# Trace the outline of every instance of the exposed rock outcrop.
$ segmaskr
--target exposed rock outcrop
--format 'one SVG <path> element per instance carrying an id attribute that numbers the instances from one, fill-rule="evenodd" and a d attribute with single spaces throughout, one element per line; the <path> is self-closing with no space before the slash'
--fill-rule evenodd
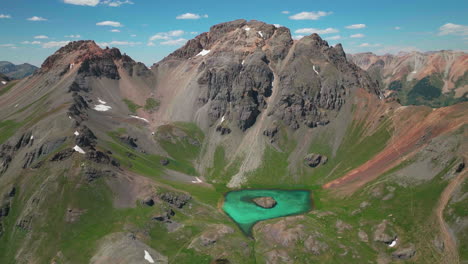
<path id="1" fill-rule="evenodd" d="M 263 208 L 265 208 L 267 209 L 275 207 L 277 204 L 276 200 L 274 198 L 270 197 L 257 197 L 252 200 L 255 204 Z"/>
<path id="2" fill-rule="evenodd" d="M 91 167 L 86 167 L 84 171 L 84 175 L 88 183 L 90 183 L 102 177 L 110 177 L 115 176 L 115 173 L 113 171 L 109 170 L 103 170 Z"/>
<path id="3" fill-rule="evenodd" d="M 165 202 L 170 204 L 178 208 L 182 208 L 190 201 L 192 197 L 191 196 L 186 194 L 182 194 L 171 192 L 166 192 L 158 195 L 158 198 Z"/>
<path id="4" fill-rule="evenodd" d="M 392 253 L 392 257 L 397 259 L 406 260 L 412 258 L 416 253 L 416 249 L 414 245 L 413 244 L 409 245 L 409 246 L 401 248 L 396 251 Z"/>
<path id="5" fill-rule="evenodd" d="M 57 149 L 66 141 L 66 137 L 62 138 L 60 138 L 56 140 L 49 141 L 43 144 L 38 148 L 37 148 L 30 152 L 26 153 L 24 160 L 23 168 L 27 168 L 31 166 L 34 162 L 44 156 L 49 154 L 53 152 Z"/>
<path id="6" fill-rule="evenodd" d="M 326 243 L 319 240 L 313 236 L 309 236 L 304 242 L 304 246 L 307 251 L 310 252 L 315 255 L 319 255 L 326 251 L 328 249 L 328 245 Z"/>
<path id="7" fill-rule="evenodd" d="M 278 126 L 276 123 L 271 125 L 268 128 L 263 131 L 263 135 L 269 138 L 270 143 L 274 143 L 277 139 L 277 137 L 279 130 Z"/>
<path id="8" fill-rule="evenodd" d="M 170 161 L 168 159 L 164 158 L 160 160 L 160 164 L 163 166 L 165 166 L 169 165 Z"/>
<path id="9" fill-rule="evenodd" d="M 389 228 L 388 225 L 388 221 L 384 220 L 375 228 L 374 237 L 374 241 L 378 242 L 382 242 L 388 244 L 392 243 L 397 237 L 396 233 Z"/>
<path id="10" fill-rule="evenodd" d="M 328 159 L 326 156 L 319 154 L 313 153 L 309 153 L 304 157 L 304 161 L 307 166 L 314 168 L 327 163 Z"/>
<path id="11" fill-rule="evenodd" d="M 216 225 L 206 231 L 199 238 L 200 243 L 201 245 L 206 247 L 211 245 L 215 243 L 220 239 L 224 237 L 227 234 L 233 233 L 234 231 L 231 227 L 224 225 Z"/>

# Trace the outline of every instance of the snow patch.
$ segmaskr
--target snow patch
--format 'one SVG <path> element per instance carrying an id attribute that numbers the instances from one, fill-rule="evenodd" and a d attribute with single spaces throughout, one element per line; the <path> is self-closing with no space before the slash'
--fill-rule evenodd
<path id="1" fill-rule="evenodd" d="M 258 33 L 263 39 L 263 35 L 261 31 L 258 31 Z"/>
<path id="2" fill-rule="evenodd" d="M 8 83 L 5 81 L 0 82 L 4 85 L 6 85 Z"/>
<path id="3" fill-rule="evenodd" d="M 74 134 L 75 136 L 79 136 L 79 132 L 77 131 L 75 131 Z"/>
<path id="4" fill-rule="evenodd" d="M 204 56 L 208 54 L 209 52 L 210 54 L 210 50 L 205 50 L 204 48 L 201 52 L 196 55 L 197 56 Z"/>
<path id="5" fill-rule="evenodd" d="M 148 251 L 144 250 L 144 259 L 148 261 L 150 263 L 154 263 L 154 261 L 152 257 L 149 253 Z"/>
<path id="6" fill-rule="evenodd" d="M 95 105 L 94 110 L 99 111 L 107 111 L 113 108 L 111 107 L 106 105 L 107 103 L 99 98 L 98 97 L 98 102 L 100 103 L 99 105 Z"/>
<path id="7" fill-rule="evenodd" d="M 413 71 L 410 73 L 415 74 L 417 73 L 417 71 Z"/>
<path id="8" fill-rule="evenodd" d="M 70 65 L 70 69 L 73 69 L 74 65 L 74 63 L 71 63 Z"/>
<path id="9" fill-rule="evenodd" d="M 68 116 L 69 119 L 72 119 L 71 116 Z"/>
<path id="10" fill-rule="evenodd" d="M 72 148 L 77 152 L 82 153 L 80 154 L 85 154 L 85 152 L 82 148 L 77 145 L 74 146 L 76 147 Z"/>
<path id="11" fill-rule="evenodd" d="M 150 122 L 146 119 L 138 116 L 130 115 L 130 117 L 138 119 L 146 122 L 148 123 Z"/>
<path id="12" fill-rule="evenodd" d="M 244 65 L 245 61 L 246 60 L 242 60 L 242 63 L 240 64 Z"/>
<path id="13" fill-rule="evenodd" d="M 249 27 L 244 28 L 245 31 L 250 31 L 251 28 Z"/>
<path id="14" fill-rule="evenodd" d="M 34 138 L 33 134 L 32 136 L 31 134 L 30 140 L 33 140 Z"/>
<path id="15" fill-rule="evenodd" d="M 202 180 L 198 177 L 194 177 L 197 179 L 193 181 L 190 182 L 195 183 L 202 183 Z"/>
<path id="16" fill-rule="evenodd" d="M 13 107 L 17 108 L 19 105 L 20 104 L 17 104 Z"/>
<path id="17" fill-rule="evenodd" d="M 316 74 L 319 75 L 319 73 L 316 69 L 314 64 L 313 67 L 313 69 Z"/>
<path id="18" fill-rule="evenodd" d="M 97 111 L 107 111 L 113 108 L 110 108 L 112 107 L 102 104 L 98 105 L 95 105 L 95 107 L 93 109 Z"/>
<path id="19" fill-rule="evenodd" d="M 225 116 L 223 115 L 221 119 L 221 123 L 225 120 Z"/>
<path id="20" fill-rule="evenodd" d="M 396 239 L 392 241 L 389 245 L 389 247 L 393 248 L 396 244 L 397 242 L 397 237 Z"/>

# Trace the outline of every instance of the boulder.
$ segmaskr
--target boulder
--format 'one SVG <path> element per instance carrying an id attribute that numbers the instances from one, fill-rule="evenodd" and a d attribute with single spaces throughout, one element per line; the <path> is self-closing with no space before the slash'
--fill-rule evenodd
<path id="1" fill-rule="evenodd" d="M 327 163 L 328 159 L 326 156 L 319 154 L 313 153 L 309 153 L 304 157 L 304 161 L 307 166 L 314 168 L 318 166 L 323 165 Z"/>
<path id="2" fill-rule="evenodd" d="M 257 197 L 252 200 L 255 204 L 263 208 L 267 208 L 267 209 L 275 207 L 277 204 L 276 200 L 275 200 L 271 197 Z"/>
<path id="3" fill-rule="evenodd" d="M 395 233 L 388 229 L 386 220 L 383 220 L 376 228 L 375 232 L 374 233 L 374 241 L 378 242 L 382 242 L 388 244 L 392 243 L 397 237 L 397 236 Z"/>
<path id="4" fill-rule="evenodd" d="M 392 257 L 397 259 L 406 260 L 411 258 L 415 255 L 416 251 L 415 247 L 412 244 L 408 246 L 400 249 L 399 249 L 393 253 L 392 252 Z"/>
<path id="5" fill-rule="evenodd" d="M 204 232 L 202 234 L 199 238 L 200 244 L 205 247 L 209 246 L 215 243 L 226 235 L 229 234 L 234 233 L 234 229 L 230 227 L 225 225 L 218 224 L 212 226 Z"/>
<path id="6" fill-rule="evenodd" d="M 367 233 L 361 230 L 359 230 L 358 235 L 359 239 L 363 242 L 368 242 L 368 237 Z"/>
<path id="7" fill-rule="evenodd" d="M 349 230 L 352 229 L 352 226 L 346 223 L 341 220 L 337 220 L 335 226 L 338 231 L 338 233 L 341 233 L 345 231 L 345 230 Z"/>
<path id="8" fill-rule="evenodd" d="M 230 128 L 226 126 L 220 125 L 218 126 L 217 126 L 216 130 L 218 133 L 219 131 L 221 135 L 230 134 L 232 132 Z"/>
<path id="9" fill-rule="evenodd" d="M 167 193 L 162 193 L 158 195 L 159 199 L 174 206 L 178 208 L 183 208 L 184 205 L 190 200 L 191 200 L 191 196 L 186 194 L 181 194 L 170 192 L 165 192 Z"/>
<path id="10" fill-rule="evenodd" d="M 144 199 L 143 198 L 142 203 L 148 206 L 153 206 L 155 204 L 153 199 L 152 197 L 148 197 Z"/>
<path id="11" fill-rule="evenodd" d="M 268 127 L 268 128 L 263 131 L 263 135 L 269 138 L 271 144 L 272 143 L 276 141 L 279 130 L 278 126 L 275 124 L 273 124 Z"/>

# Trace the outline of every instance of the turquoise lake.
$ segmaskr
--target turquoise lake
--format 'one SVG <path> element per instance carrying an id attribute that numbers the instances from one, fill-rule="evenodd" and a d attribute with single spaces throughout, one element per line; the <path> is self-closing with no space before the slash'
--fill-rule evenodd
<path id="1" fill-rule="evenodd" d="M 231 191 L 226 194 L 223 206 L 223 210 L 236 222 L 243 232 L 249 235 L 254 224 L 259 221 L 285 216 L 305 213 L 311 210 L 312 206 L 311 195 L 310 191 L 304 190 L 274 190 L 252 189 L 247 189 L 245 190 Z M 252 199 L 266 196 L 273 197 L 277 203 L 275 207 L 269 209 L 260 207 L 253 202 Z"/>

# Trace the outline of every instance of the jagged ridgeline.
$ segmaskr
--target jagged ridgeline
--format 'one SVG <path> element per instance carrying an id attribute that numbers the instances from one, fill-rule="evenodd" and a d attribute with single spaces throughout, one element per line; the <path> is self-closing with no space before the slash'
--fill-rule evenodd
<path id="1" fill-rule="evenodd" d="M 1 76 L 0 95 L 0 263 L 328 263 L 356 263 L 407 259 L 419 263 L 442 263 L 446 260 L 466 259 L 466 226 L 459 219 L 465 219 L 466 177 L 464 166 L 467 151 L 466 128 L 468 113 L 467 102 L 436 109 L 423 106 L 402 107 L 395 96 L 386 96 L 380 89 L 380 81 L 348 60 L 341 45 L 331 46 L 315 34 L 293 41 L 289 29 L 255 21 L 237 20 L 213 26 L 149 68 L 114 48 L 101 48 L 93 41 L 73 41 L 50 56 L 33 75 L 18 81 Z M 241 188 L 305 190 L 308 204 L 303 214 L 261 221 L 253 225 L 248 237 L 222 210 L 224 193 Z M 309 193 L 312 189 L 312 208 L 309 212 Z M 286 207 L 274 204 L 275 210 Z"/>

